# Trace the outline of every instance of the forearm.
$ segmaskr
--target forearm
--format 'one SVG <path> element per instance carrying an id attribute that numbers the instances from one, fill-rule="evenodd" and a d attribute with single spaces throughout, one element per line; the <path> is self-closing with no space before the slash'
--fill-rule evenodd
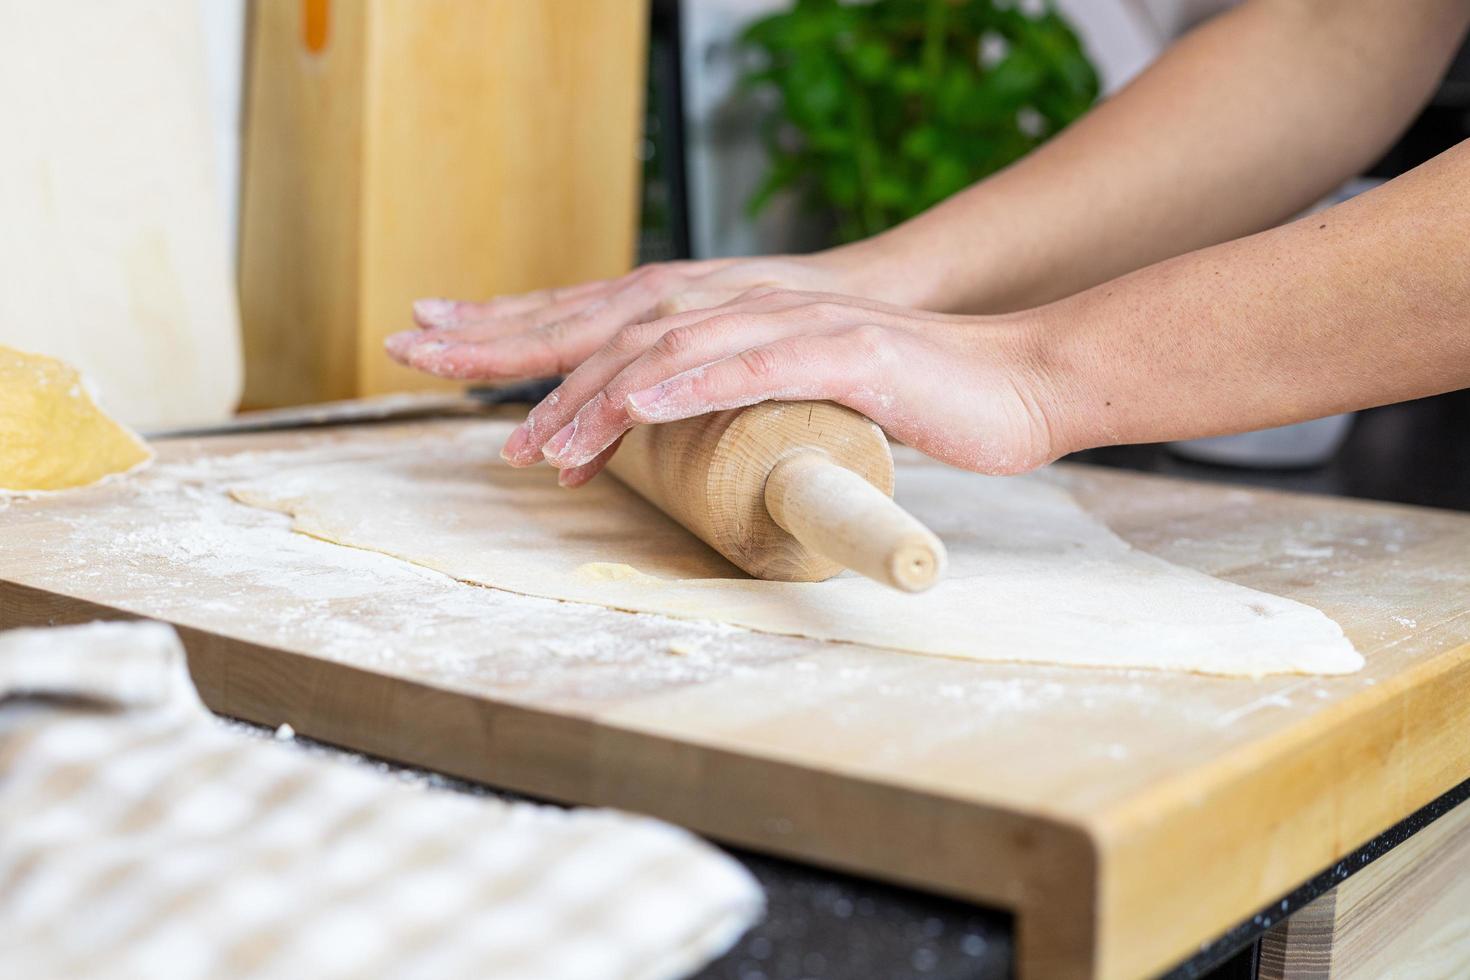
<path id="1" fill-rule="evenodd" d="M 1389 145 L 1429 94 L 1470 21 L 1470 5 L 1458 0 L 1423 0 L 1410 4 L 1360 0 L 1255 0 L 1212 21 L 1174 46 L 1139 79 L 1024 160 L 887 234 L 827 255 L 830 261 L 857 269 L 866 282 L 883 282 L 886 299 L 930 309 L 960 312 L 1002 312 L 1050 301 L 1170 256 L 1260 230 L 1292 215 L 1367 165 Z"/>
<path id="2" fill-rule="evenodd" d="M 1262 428 L 1470 386 L 1470 143 L 1464 144 L 1384 187 L 1303 221 L 1172 259 L 1034 311 L 1042 376 L 1051 401 L 1048 418 L 1056 453 L 1099 445 L 1181 439 Z"/>

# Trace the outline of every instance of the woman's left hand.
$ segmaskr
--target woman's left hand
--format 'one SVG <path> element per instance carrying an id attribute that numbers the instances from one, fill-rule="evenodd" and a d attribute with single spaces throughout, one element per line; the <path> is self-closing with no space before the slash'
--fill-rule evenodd
<path id="1" fill-rule="evenodd" d="M 1048 416 L 1053 399 L 1036 336 L 1023 316 L 963 317 L 916 311 L 847 296 L 761 288 L 715 308 L 681 313 L 625 327 L 576 368 L 510 436 L 501 454 L 514 465 L 525 466 L 546 459 L 560 470 L 559 483 L 570 488 L 584 484 L 604 466 L 623 434 L 635 424 L 667 422 L 768 400 L 830 400 L 865 414 L 894 437 L 944 462 L 985 473 L 1017 473 L 1046 463 L 1064 451 L 1052 442 Z"/>

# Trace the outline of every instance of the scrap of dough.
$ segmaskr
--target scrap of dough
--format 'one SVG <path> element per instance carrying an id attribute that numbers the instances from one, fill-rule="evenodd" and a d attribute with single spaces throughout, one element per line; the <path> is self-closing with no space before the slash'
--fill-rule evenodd
<path id="1" fill-rule="evenodd" d="M 107 415 L 95 402 L 81 374 L 61 361 L 0 346 L 0 494 L 53 491 L 86 486 L 145 465 L 153 456 L 146 444 L 133 432 Z"/>
<path id="2" fill-rule="evenodd" d="M 948 578 L 921 595 L 902 593 L 849 573 L 819 584 L 750 580 L 689 533 L 611 478 L 600 478 L 574 493 L 560 489 L 550 468 L 513 469 L 496 455 L 513 423 L 487 422 L 445 428 L 445 433 L 386 444 L 382 456 L 281 468 L 268 477 L 232 489 L 238 501 L 291 514 L 296 530 L 333 542 L 393 555 L 469 582 L 520 593 L 682 618 L 715 620 L 760 631 L 835 640 L 947 657 L 1110 667 L 1140 667 L 1250 676 L 1278 673 L 1349 673 L 1363 661 L 1334 621 L 1307 605 L 1233 584 L 1135 550 L 1087 512 L 1049 476 L 985 477 L 933 463 L 904 466 L 897 500 L 946 541 L 950 562 Z"/>

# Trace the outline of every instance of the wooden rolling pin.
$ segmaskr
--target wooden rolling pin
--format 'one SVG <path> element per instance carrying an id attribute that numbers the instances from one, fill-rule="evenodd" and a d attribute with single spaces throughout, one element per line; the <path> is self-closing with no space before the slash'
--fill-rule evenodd
<path id="1" fill-rule="evenodd" d="M 616 477 L 754 577 L 788 581 L 822 581 L 847 568 L 901 590 L 916 592 L 932 586 L 943 574 L 947 553 L 937 537 L 893 501 L 894 465 L 885 436 L 875 424 L 858 413 L 828 402 L 770 402 L 667 424 L 638 426 L 629 432 L 608 467 Z"/>

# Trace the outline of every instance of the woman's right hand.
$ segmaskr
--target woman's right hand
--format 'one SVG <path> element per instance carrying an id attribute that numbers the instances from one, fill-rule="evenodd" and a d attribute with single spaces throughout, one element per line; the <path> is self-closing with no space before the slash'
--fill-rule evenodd
<path id="1" fill-rule="evenodd" d="M 387 353 L 400 363 L 441 377 L 471 380 L 506 380 L 567 374 L 626 326 L 681 312 L 716 307 L 759 286 L 883 298 L 872 276 L 863 275 L 837 253 L 799 257 L 785 256 L 669 262 L 646 265 L 618 278 L 475 302 L 440 299 L 419 300 L 413 305 L 417 329 L 391 335 L 386 342 Z"/>

